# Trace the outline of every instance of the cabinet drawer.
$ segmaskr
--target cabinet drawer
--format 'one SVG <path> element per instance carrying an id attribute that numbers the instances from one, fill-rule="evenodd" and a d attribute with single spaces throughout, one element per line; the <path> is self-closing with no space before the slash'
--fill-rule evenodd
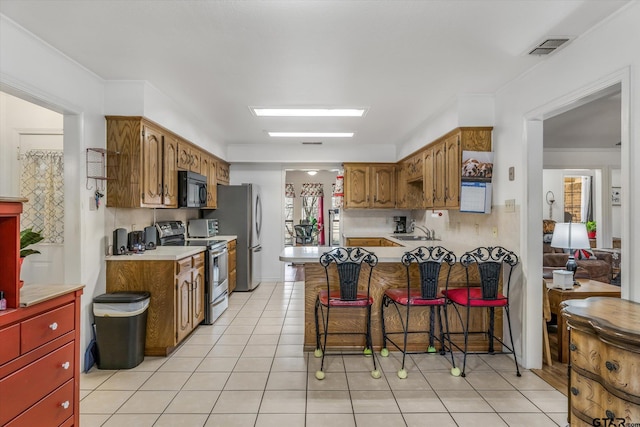
<path id="1" fill-rule="evenodd" d="M 64 306 L 22 322 L 21 331 L 21 353 L 24 354 L 74 329 L 74 304 L 69 304 Z"/>
<path id="2" fill-rule="evenodd" d="M 15 417 L 30 406 L 73 377 L 75 371 L 74 342 L 71 342 L 6 377 L 0 381 L 0 425 Z"/>
<path id="3" fill-rule="evenodd" d="M 6 328 L 0 329 L 0 350 L 0 365 L 1 365 L 19 356 L 20 354 L 20 324 L 16 324 Z"/>
<path id="4" fill-rule="evenodd" d="M 640 362 L 638 362 L 638 355 L 620 348 L 611 346 L 601 341 L 595 336 L 572 328 L 570 350 L 572 365 L 599 376 L 608 386 L 637 397 L 640 399 L 640 380 L 632 380 L 640 378 Z"/>
<path id="5" fill-rule="evenodd" d="M 204 252 L 197 254 L 192 257 L 193 262 L 193 266 L 194 268 L 198 268 L 204 265 Z"/>
<path id="6" fill-rule="evenodd" d="M 192 257 L 188 257 L 177 261 L 177 265 L 176 266 L 177 270 L 176 275 L 179 275 L 191 269 L 193 260 L 192 261 Z"/>
<path id="7" fill-rule="evenodd" d="M 57 426 L 73 415 L 75 409 L 74 407 L 73 380 L 70 380 L 50 394 L 6 425 L 9 427 L 26 427 L 50 425 Z"/>
<path id="8" fill-rule="evenodd" d="M 593 419 L 600 418 L 624 418 L 628 424 L 634 421 L 640 419 L 640 406 L 627 401 L 615 396 L 610 393 L 599 383 L 583 376 L 572 370 L 571 377 L 570 394 L 572 411 L 585 415 L 581 418 Z"/>

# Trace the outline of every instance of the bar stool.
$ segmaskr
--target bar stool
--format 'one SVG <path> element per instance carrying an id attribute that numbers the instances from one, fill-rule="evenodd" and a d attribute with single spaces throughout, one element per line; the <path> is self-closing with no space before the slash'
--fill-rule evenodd
<path id="1" fill-rule="evenodd" d="M 514 350 L 509 305 L 509 293 L 513 269 L 518 263 L 518 258 L 515 253 L 500 246 L 496 247 L 480 247 L 461 255 L 460 264 L 465 268 L 467 285 L 466 287 L 444 290 L 443 294 L 455 309 L 463 328 L 464 340 L 464 349 L 451 341 L 450 344 L 464 353 L 462 376 L 465 376 L 467 354 L 513 354 L 516 366 L 517 376 L 521 376 L 516 355 Z M 485 331 L 469 331 L 470 310 L 474 308 L 489 309 L 489 329 Z M 510 347 L 494 334 L 495 308 L 504 308 L 507 319 L 510 342 Z M 488 351 L 478 352 L 468 352 L 468 338 L 469 334 L 486 334 L 489 339 L 489 346 Z M 473 266 L 477 266 L 480 278 L 480 286 L 470 286 L 469 269 Z M 504 294 L 500 292 L 499 285 L 502 274 L 503 264 L 509 265 L 508 275 L 503 285 Z M 508 350 L 496 352 L 494 348 L 494 339 Z M 463 323 L 459 308 L 466 308 L 466 322 Z"/>
<path id="2" fill-rule="evenodd" d="M 438 286 L 442 264 L 448 265 L 445 282 L 445 290 L 447 289 L 452 266 L 457 262 L 455 254 L 442 246 L 430 247 L 421 246 L 411 251 L 405 252 L 401 259 L 406 268 L 407 288 L 399 288 L 387 289 L 384 294 L 381 305 L 381 322 L 383 338 L 383 347 L 380 353 L 382 357 L 388 357 L 387 341 L 403 353 L 401 369 L 396 373 L 401 380 L 407 377 L 405 365 L 406 354 L 436 353 L 434 344 L 437 340 L 440 345 L 440 354 L 445 355 L 445 330 L 448 335 L 448 320 L 446 310 L 446 299 L 440 295 Z M 428 307 L 430 311 L 429 316 L 429 331 L 419 330 L 410 330 L 410 315 L 412 308 Z M 407 343 L 409 334 L 423 334 L 428 333 L 429 338 L 427 350 L 407 352 Z M 385 309 L 392 305 L 395 309 L 389 317 L 396 314 L 402 330 L 389 332 L 386 325 Z M 410 268 L 412 263 L 417 264 L 419 275 L 418 286 L 412 286 Z M 460 369 L 455 367 L 455 361 L 449 347 L 452 365 L 451 373 L 455 376 L 460 376 Z M 439 336 L 434 335 L 436 309 L 438 314 L 439 328 Z M 389 335 L 403 335 L 403 340 L 401 345 L 393 340 Z M 443 330 L 443 308 L 446 327 Z"/>
<path id="3" fill-rule="evenodd" d="M 379 260 L 375 254 L 359 247 L 347 248 L 339 247 L 323 254 L 320 258 L 320 263 L 325 269 L 327 288 L 319 291 L 315 304 L 316 346 L 314 356 L 322 359 L 320 368 L 315 375 L 319 381 L 325 378 L 324 367 L 327 339 L 328 335 L 365 335 L 365 347 L 363 352 L 365 356 L 371 356 L 373 361 L 372 377 L 376 379 L 382 377 L 376 366 L 376 361 L 372 350 L 371 327 L 371 307 L 374 301 L 370 294 L 370 286 L 373 269 Z M 332 308 L 341 309 L 366 309 L 366 324 L 364 332 L 343 331 L 329 332 L 329 325 L 330 313 Z M 361 269 L 363 263 L 369 266 L 368 278 L 366 282 L 366 290 L 364 284 L 359 287 L 359 280 Z M 338 276 L 338 285 L 332 285 L 330 278 L 329 269 L 332 264 L 336 265 Z M 320 329 L 319 314 L 322 318 L 322 330 Z"/>

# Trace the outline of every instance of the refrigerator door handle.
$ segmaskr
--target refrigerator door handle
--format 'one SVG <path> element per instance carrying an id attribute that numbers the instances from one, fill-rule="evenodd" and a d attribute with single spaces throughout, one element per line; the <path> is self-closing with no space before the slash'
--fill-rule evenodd
<path id="1" fill-rule="evenodd" d="M 261 252 L 262 250 L 262 246 L 258 246 L 254 248 L 253 251 L 254 252 Z"/>

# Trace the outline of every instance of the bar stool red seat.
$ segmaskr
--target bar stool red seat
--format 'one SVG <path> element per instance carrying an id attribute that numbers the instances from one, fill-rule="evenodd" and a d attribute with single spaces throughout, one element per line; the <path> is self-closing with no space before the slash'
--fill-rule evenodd
<path id="1" fill-rule="evenodd" d="M 317 379 L 321 380 L 325 378 L 324 365 L 328 335 L 364 335 L 365 339 L 364 355 L 372 357 L 373 364 L 372 377 L 376 379 L 382 377 L 377 368 L 375 357 L 372 350 L 371 327 L 371 310 L 374 300 L 370 293 L 371 274 L 379 259 L 375 254 L 359 247 L 347 248 L 340 247 L 325 253 L 320 257 L 320 263 L 325 269 L 327 288 L 319 291 L 316 298 L 314 314 L 316 329 L 316 349 L 313 356 L 322 359 L 320 368 L 315 375 Z M 360 332 L 348 331 L 329 331 L 329 322 L 332 309 L 364 309 L 366 314 L 364 331 Z M 368 276 L 366 281 L 361 284 L 360 275 L 362 264 L 367 264 Z M 334 263 L 338 274 L 338 283 L 330 278 L 335 274 L 330 274 L 329 270 Z M 349 353 L 341 352 L 340 354 L 344 355 Z"/>
<path id="2" fill-rule="evenodd" d="M 407 288 L 397 288 L 387 289 L 384 294 L 381 305 L 381 322 L 383 341 L 381 356 L 386 358 L 389 354 L 387 342 L 391 343 L 395 348 L 402 352 L 402 365 L 397 374 L 401 380 L 407 377 L 405 362 L 406 354 L 436 353 L 436 349 L 434 345 L 437 340 L 440 345 L 440 354 L 445 355 L 445 333 L 448 334 L 448 322 L 446 310 L 446 299 L 440 293 L 439 286 L 442 266 L 447 265 L 444 289 L 448 289 L 448 285 L 451 269 L 456 262 L 455 254 L 442 246 L 430 247 L 421 246 L 411 251 L 405 252 L 401 259 L 406 268 Z M 429 329 L 425 331 L 411 328 L 410 323 L 412 310 L 429 307 Z M 410 334 L 428 334 L 428 345 L 424 351 L 407 351 L 407 343 Z M 402 330 L 387 331 L 387 319 L 399 321 Z M 419 273 L 419 282 L 411 281 L 411 264 L 417 265 Z M 451 373 L 456 376 L 460 376 L 460 370 L 455 367 L 455 360 L 448 346 L 451 357 L 452 366 Z M 439 335 L 435 336 L 435 318 L 437 310 L 439 329 Z M 393 335 L 402 335 L 402 343 L 398 343 L 393 339 Z M 389 314 L 385 315 L 385 310 L 390 307 L 396 308 Z M 443 328 L 443 309 L 445 313 L 444 318 L 445 328 Z"/>
<path id="3" fill-rule="evenodd" d="M 518 258 L 515 253 L 502 247 L 479 247 L 460 256 L 460 263 L 465 268 L 467 287 L 444 290 L 443 294 L 455 309 L 463 328 L 464 344 L 462 348 L 449 339 L 449 344 L 464 353 L 462 376 L 465 376 L 467 354 L 513 354 L 516 368 L 517 376 L 521 376 L 514 349 L 509 304 L 509 294 L 513 269 L 518 263 Z M 478 308 L 489 310 L 489 328 L 485 331 L 469 331 L 470 310 Z M 496 308 L 503 308 L 506 314 L 510 343 L 506 344 L 503 340 L 495 336 L 494 332 Z M 468 352 L 468 339 L 470 334 L 485 334 L 489 340 L 488 351 Z M 480 286 L 471 286 L 469 272 L 470 268 L 477 268 L 480 279 Z M 510 269 L 503 281 L 502 292 L 499 287 L 504 264 Z M 496 352 L 494 348 L 494 341 L 498 341 L 506 350 Z M 466 322 L 463 322 L 460 312 L 461 307 L 466 310 Z"/>

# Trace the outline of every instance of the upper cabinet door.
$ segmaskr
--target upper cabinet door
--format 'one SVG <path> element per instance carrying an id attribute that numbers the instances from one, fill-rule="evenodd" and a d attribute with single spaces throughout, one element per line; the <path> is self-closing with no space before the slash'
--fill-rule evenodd
<path id="1" fill-rule="evenodd" d="M 433 178 L 433 207 L 445 207 L 445 193 L 446 167 L 445 143 L 439 142 L 433 148 L 433 171 L 434 169 Z"/>
<path id="2" fill-rule="evenodd" d="M 345 165 L 345 208 L 369 208 L 369 169 L 367 165 Z"/>
<path id="3" fill-rule="evenodd" d="M 424 153 L 424 158 L 423 165 L 424 169 L 423 180 L 424 208 L 432 208 L 434 205 L 434 157 L 432 149 L 427 149 Z"/>
<path id="4" fill-rule="evenodd" d="M 163 204 L 167 207 L 177 207 L 177 192 L 178 188 L 177 183 L 177 169 L 178 147 L 177 139 L 170 137 L 165 137 L 164 142 L 163 165 L 163 180 L 164 184 L 163 195 Z"/>
<path id="5" fill-rule="evenodd" d="M 162 196 L 163 192 L 162 183 L 162 158 L 163 136 L 160 131 L 146 124 L 143 129 L 141 168 L 142 172 L 142 203 L 145 205 L 162 205 Z"/>
<path id="6" fill-rule="evenodd" d="M 395 167 L 391 165 L 387 165 L 383 166 L 371 166 L 371 185 L 373 196 L 373 200 L 371 200 L 371 207 L 376 208 L 391 208 L 395 207 Z"/>
<path id="7" fill-rule="evenodd" d="M 179 141 L 178 146 L 178 151 L 177 168 L 181 170 L 189 170 L 192 162 L 190 149 L 190 145 L 183 141 Z"/>
<path id="8" fill-rule="evenodd" d="M 445 206 L 448 207 L 459 207 L 459 201 L 461 174 L 460 134 L 455 134 L 445 140 L 446 148 L 446 173 Z"/>
<path id="9" fill-rule="evenodd" d="M 191 160 L 189 171 L 205 175 L 207 171 L 201 170 L 201 157 L 202 155 L 200 151 L 192 147 L 190 152 Z"/>
<path id="10" fill-rule="evenodd" d="M 207 191 L 208 195 L 207 200 L 207 207 L 212 208 L 217 208 L 217 163 L 214 158 L 210 158 L 209 160 L 207 176 Z"/>

